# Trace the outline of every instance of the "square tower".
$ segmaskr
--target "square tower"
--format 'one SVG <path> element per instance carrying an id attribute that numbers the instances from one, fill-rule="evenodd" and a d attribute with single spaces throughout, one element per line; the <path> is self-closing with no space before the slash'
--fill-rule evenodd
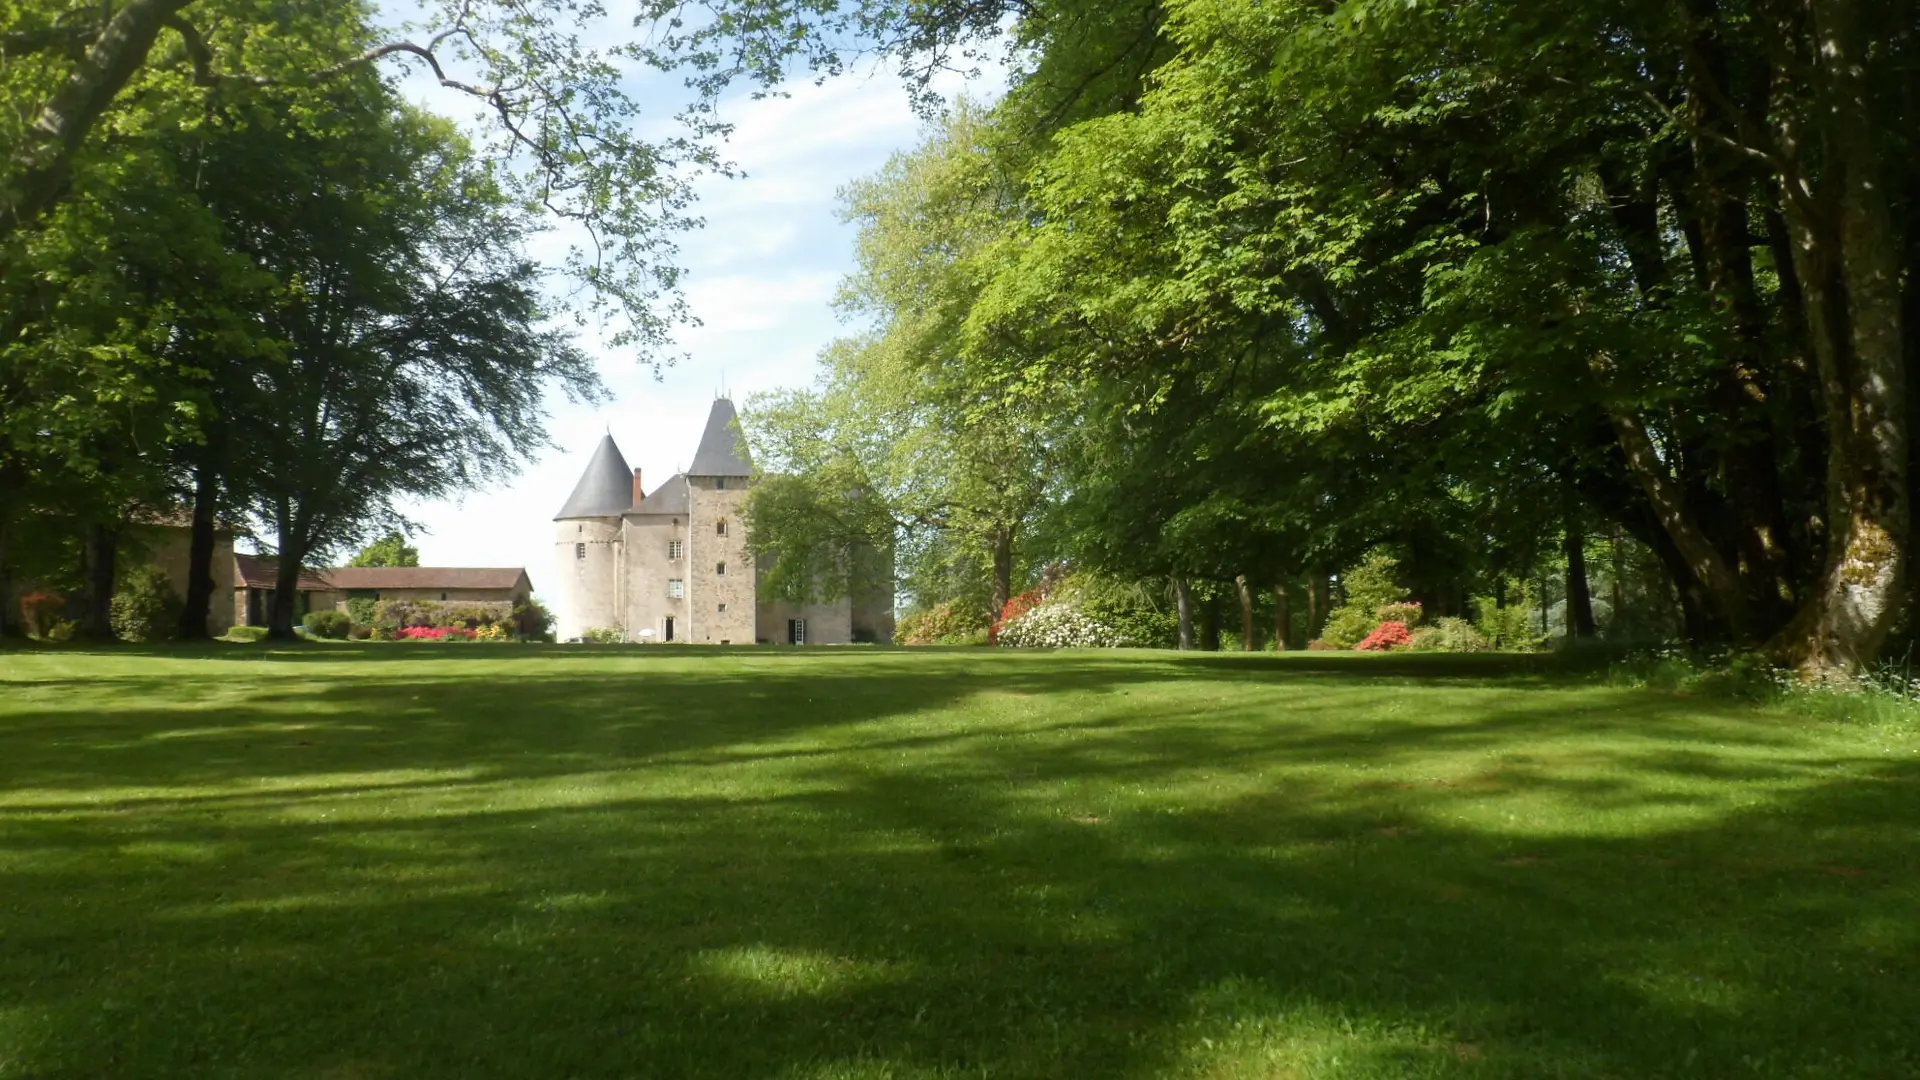
<path id="1" fill-rule="evenodd" d="M 731 400 L 720 398 L 715 400 L 692 465 L 685 474 L 689 501 L 686 548 L 688 583 L 689 640 L 701 643 L 754 644 L 757 600 L 754 566 L 743 519 L 752 468 Z"/>

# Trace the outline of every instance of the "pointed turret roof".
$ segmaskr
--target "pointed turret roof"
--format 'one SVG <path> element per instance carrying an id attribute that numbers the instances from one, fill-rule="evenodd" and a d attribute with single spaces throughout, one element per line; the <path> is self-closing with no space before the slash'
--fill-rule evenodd
<path id="1" fill-rule="evenodd" d="M 691 467 L 686 470 L 687 476 L 711 476 L 746 477 L 752 475 L 752 468 L 743 436 L 739 429 L 733 404 L 728 398 L 715 399 Z"/>
<path id="2" fill-rule="evenodd" d="M 554 520 L 619 516 L 629 508 L 633 501 L 633 475 L 625 459 L 609 433 L 599 444 L 571 495 Z"/>

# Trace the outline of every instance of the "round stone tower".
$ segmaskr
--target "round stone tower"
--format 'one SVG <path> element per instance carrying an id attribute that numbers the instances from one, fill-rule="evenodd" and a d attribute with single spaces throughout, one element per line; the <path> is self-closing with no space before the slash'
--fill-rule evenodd
<path id="1" fill-rule="evenodd" d="M 587 630 L 606 628 L 625 630 L 620 609 L 619 570 L 622 563 L 623 515 L 635 502 L 638 482 L 610 434 L 600 442 L 572 494 L 556 516 L 555 567 L 558 585 L 556 636 L 560 642 L 580 638 Z"/>

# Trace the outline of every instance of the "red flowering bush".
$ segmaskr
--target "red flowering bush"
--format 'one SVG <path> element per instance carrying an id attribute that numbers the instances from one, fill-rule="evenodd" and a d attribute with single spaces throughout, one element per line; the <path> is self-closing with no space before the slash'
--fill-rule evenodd
<path id="1" fill-rule="evenodd" d="M 60 618 L 65 609 L 65 598 L 58 593 L 50 591 L 37 591 L 23 594 L 19 599 L 21 614 L 29 633 L 38 637 L 45 637 Z"/>
<path id="2" fill-rule="evenodd" d="M 473 640 L 476 636 L 474 631 L 462 628 L 410 626 L 397 629 L 394 633 L 399 640 L 418 640 L 435 641 L 458 640 Z"/>
<path id="3" fill-rule="evenodd" d="M 1354 648 L 1359 651 L 1388 651 L 1396 647 L 1408 645 L 1412 639 L 1410 631 L 1404 622 L 1388 621 L 1382 623 Z"/>
<path id="4" fill-rule="evenodd" d="M 1045 600 L 1050 589 L 1048 584 L 1044 583 L 1010 598 L 989 631 L 989 644 L 997 644 L 1001 630 L 1010 622 L 1021 617 L 1041 605 Z"/>

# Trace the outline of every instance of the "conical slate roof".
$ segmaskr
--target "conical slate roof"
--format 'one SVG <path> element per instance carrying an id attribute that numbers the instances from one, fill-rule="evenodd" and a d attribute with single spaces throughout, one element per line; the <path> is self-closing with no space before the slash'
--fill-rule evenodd
<path id="1" fill-rule="evenodd" d="M 714 400 L 707 424 L 690 468 L 685 471 L 687 476 L 710 476 L 747 477 L 753 474 L 744 439 L 738 427 L 733 403 L 727 397 Z"/>
<path id="2" fill-rule="evenodd" d="M 619 516 L 629 508 L 633 500 L 633 478 L 631 470 L 609 433 L 599 444 L 571 495 L 554 520 Z"/>

